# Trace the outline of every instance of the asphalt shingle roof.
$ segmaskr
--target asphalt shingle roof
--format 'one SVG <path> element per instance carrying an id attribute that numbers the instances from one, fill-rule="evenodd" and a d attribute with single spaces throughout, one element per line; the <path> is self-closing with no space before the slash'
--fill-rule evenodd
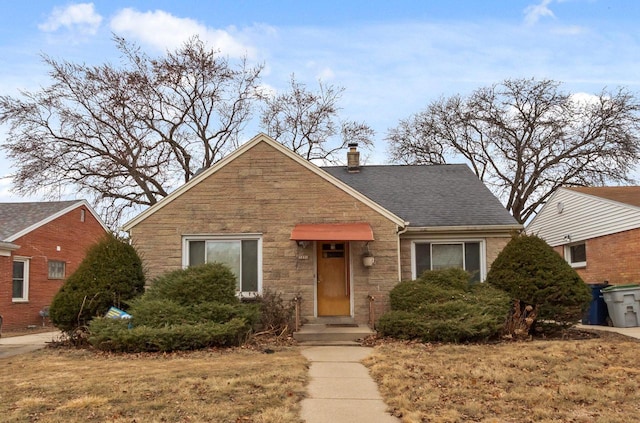
<path id="1" fill-rule="evenodd" d="M 70 206 L 79 202 L 79 200 L 74 200 L 70 201 L 44 202 L 0 203 L 0 241 L 3 241 L 25 229 L 61 211 Z"/>
<path id="2" fill-rule="evenodd" d="M 322 169 L 358 191 L 373 201 L 410 223 L 411 227 L 507 225 L 517 225 L 516 221 L 497 199 L 466 165 L 433 165 L 423 166 L 399 165 L 361 166 L 358 173 L 349 173 L 345 167 L 323 167 Z"/>
<path id="3" fill-rule="evenodd" d="M 611 200 L 635 206 L 640 208 L 640 186 L 616 186 L 612 187 L 573 187 L 567 188 L 570 190 Z"/>

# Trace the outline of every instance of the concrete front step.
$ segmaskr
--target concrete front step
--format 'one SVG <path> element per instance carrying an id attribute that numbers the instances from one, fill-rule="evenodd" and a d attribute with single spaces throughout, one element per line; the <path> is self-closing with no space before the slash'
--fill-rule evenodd
<path id="1" fill-rule="evenodd" d="M 310 342 L 317 343 L 314 345 L 332 345 L 325 343 L 345 342 L 355 342 L 376 333 L 366 325 L 343 326 L 320 324 L 304 324 L 301 329 L 292 335 L 297 341 L 306 343 Z M 318 343 L 324 343 L 326 344 L 316 344 Z"/>

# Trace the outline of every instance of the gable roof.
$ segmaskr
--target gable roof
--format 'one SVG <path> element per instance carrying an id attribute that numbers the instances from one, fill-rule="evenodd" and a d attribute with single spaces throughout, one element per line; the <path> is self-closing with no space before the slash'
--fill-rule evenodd
<path id="1" fill-rule="evenodd" d="M 359 173 L 349 173 L 345 167 L 318 167 L 265 134 L 259 134 L 231 154 L 196 176 L 163 199 L 123 225 L 123 230 L 128 231 L 154 213 L 181 196 L 192 187 L 201 182 L 261 142 L 266 143 L 291 159 L 372 208 L 400 226 L 411 226 L 411 229 L 461 227 L 472 228 L 499 227 L 509 229 L 518 229 L 522 228 L 489 190 L 466 165 L 442 165 L 404 166 L 400 165 L 380 166 L 362 166 Z"/>
<path id="2" fill-rule="evenodd" d="M 301 157 L 301 156 L 263 133 L 260 133 L 249 141 L 241 146 L 231 154 L 222 159 L 209 168 L 201 172 L 195 176 L 188 182 L 177 189 L 154 205 L 150 207 L 128 222 L 123 225 L 122 230 L 129 231 L 135 226 L 165 206 L 178 198 L 194 186 L 200 183 L 223 168 L 237 158 L 248 151 L 256 145 L 260 143 L 266 143 L 281 153 L 353 197 L 361 201 L 399 226 L 405 226 L 407 222 L 387 209 L 373 201 L 347 184 L 324 171 L 319 167 Z"/>
<path id="3" fill-rule="evenodd" d="M 571 187 L 566 189 L 615 201 L 635 206 L 640 208 L 640 186 L 615 186 L 613 187 Z"/>
<path id="4" fill-rule="evenodd" d="M 527 233 L 539 235 L 551 246 L 558 246 L 630 230 L 640 228 L 640 206 L 633 196 L 640 193 L 639 187 L 605 187 L 571 188 L 561 187 L 551 196 L 526 228 Z"/>
<path id="5" fill-rule="evenodd" d="M 20 237 L 80 206 L 85 206 L 94 216 L 107 231 L 107 229 L 105 225 L 85 200 L 69 200 L 71 201 L 36 202 L 0 203 L 0 241 L 11 242 Z"/>
<path id="6" fill-rule="evenodd" d="M 323 167 L 327 172 L 351 186 L 371 199 L 409 222 L 411 227 L 439 227 L 462 226 L 470 227 L 481 226 L 506 226 L 521 227 L 499 201 L 465 164 L 449 165 L 401 165 L 361 166 L 358 173 L 349 173 L 345 167 Z"/>

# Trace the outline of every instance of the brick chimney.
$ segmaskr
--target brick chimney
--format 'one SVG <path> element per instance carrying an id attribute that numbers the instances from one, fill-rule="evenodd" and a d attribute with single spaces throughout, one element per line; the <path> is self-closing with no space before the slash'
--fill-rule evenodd
<path id="1" fill-rule="evenodd" d="M 348 144 L 349 149 L 347 153 L 347 171 L 350 173 L 358 173 L 360 170 L 359 156 L 361 156 L 357 150 L 358 144 L 354 142 Z"/>

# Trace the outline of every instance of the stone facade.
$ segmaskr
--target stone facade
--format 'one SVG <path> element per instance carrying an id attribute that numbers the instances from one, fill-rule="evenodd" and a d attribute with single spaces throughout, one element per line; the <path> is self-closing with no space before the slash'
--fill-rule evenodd
<path id="1" fill-rule="evenodd" d="M 11 242 L 21 247 L 8 256 L 0 256 L 0 280 L 3 287 L 0 291 L 0 314 L 3 319 L 2 330 L 26 329 L 30 325 L 42 326 L 43 320 L 39 313 L 45 306 L 49 306 L 54 296 L 63 284 L 65 279 L 49 279 L 48 262 L 52 260 L 65 262 L 65 278 L 74 272 L 84 257 L 87 249 L 107 233 L 103 226 L 86 207 L 80 206 Z M 28 259 L 29 264 L 28 297 L 26 301 L 12 301 L 12 285 L 13 259 L 17 257 Z M 84 221 L 80 218 L 84 214 Z"/>
<path id="2" fill-rule="evenodd" d="M 183 264 L 183 237 L 189 235 L 229 235 L 260 234 L 262 238 L 262 288 L 280 292 L 285 300 L 298 296 L 302 297 L 302 316 L 307 319 L 314 318 L 315 278 L 315 243 L 303 248 L 290 238 L 292 229 L 298 223 L 338 223 L 367 222 L 372 226 L 375 240 L 368 246 L 375 257 L 375 265 L 369 269 L 363 266 L 361 256 L 365 248 L 365 242 L 350 242 L 351 293 L 354 319 L 359 323 L 366 323 L 369 318 L 369 294 L 380 300 L 376 302 L 376 314 L 380 315 L 387 307 L 388 292 L 398 281 L 397 238 L 397 225 L 363 202 L 355 198 L 265 142 L 260 142 L 175 198 L 134 226 L 130 231 L 133 244 L 141 256 L 151 279 L 164 272 L 180 268 Z"/>
<path id="3" fill-rule="evenodd" d="M 150 283 L 160 274 L 186 266 L 186 239 L 193 236 L 259 237 L 261 241 L 261 260 L 262 290 L 278 291 L 286 301 L 296 297 L 302 298 L 301 313 L 304 321 L 312 321 L 316 315 L 316 241 L 300 245 L 290 238 L 296 224 L 317 224 L 366 222 L 371 226 L 375 240 L 369 243 L 368 248 L 375 258 L 373 267 L 364 267 L 362 257 L 367 249 L 367 243 L 362 241 L 349 241 L 349 267 L 352 316 L 356 323 L 369 323 L 372 309 L 376 319 L 389 309 L 389 291 L 402 279 L 411 279 L 411 262 L 410 237 L 398 234 L 405 224 L 401 219 L 297 156 L 272 140 L 258 137 L 228 158 L 217 164 L 146 212 L 125 225 L 131 236 L 132 242 L 143 260 Z M 444 237 L 471 236 L 484 241 L 487 260 L 490 264 L 511 237 L 509 232 L 492 231 L 467 233 L 450 231 L 438 235 Z"/>

